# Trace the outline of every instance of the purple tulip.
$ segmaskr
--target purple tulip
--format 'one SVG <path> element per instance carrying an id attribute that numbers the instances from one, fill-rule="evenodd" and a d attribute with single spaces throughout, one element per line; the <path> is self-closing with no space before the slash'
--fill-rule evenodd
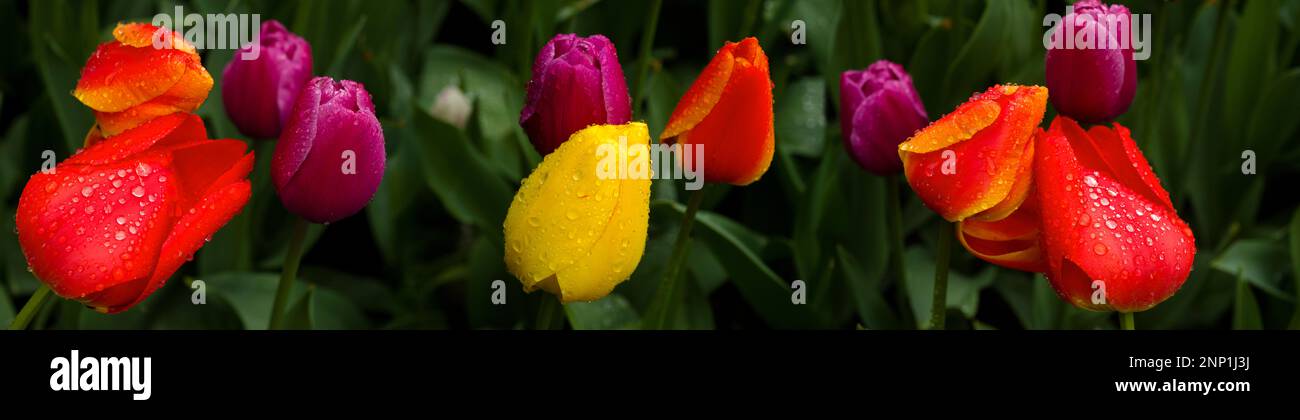
<path id="1" fill-rule="evenodd" d="M 238 52 L 225 68 L 222 77 L 222 99 L 228 116 L 241 133 L 254 138 L 273 139 L 278 137 L 288 118 L 299 92 L 311 77 L 313 63 L 310 45 L 302 38 L 285 29 L 281 23 L 275 20 L 269 20 L 261 24 L 257 59 L 245 60 L 240 57 L 252 48 L 252 45 Z"/>
<path id="2" fill-rule="evenodd" d="M 1099 122 L 1111 120 L 1126 111 L 1134 98 L 1137 81 L 1137 69 L 1131 45 L 1123 42 L 1132 37 L 1121 35 L 1129 31 L 1130 11 L 1122 5 L 1107 6 L 1096 0 L 1082 0 L 1074 4 L 1074 10 L 1056 30 L 1073 29 L 1053 35 L 1051 47 L 1046 51 L 1045 72 L 1050 101 L 1058 112 L 1082 122 Z M 1091 46 L 1074 44 L 1080 39 L 1091 39 L 1095 43 Z M 1109 29 L 1106 19 L 1116 19 L 1114 34 Z M 1066 37 L 1071 37 L 1075 42 L 1065 43 Z M 1085 37 L 1080 31 L 1090 35 Z"/>
<path id="3" fill-rule="evenodd" d="M 631 119 L 631 105 L 625 80 L 613 43 L 600 34 L 583 38 L 572 34 L 560 34 L 551 39 L 541 50 L 534 63 L 532 79 L 528 82 L 526 102 L 521 114 L 520 122 L 535 148 L 543 155 L 550 153 L 574 133 L 590 125 L 603 124 L 625 124 Z"/>
<path id="4" fill-rule="evenodd" d="M 376 117 L 372 100 L 362 84 L 347 80 L 336 81 L 327 77 L 315 77 L 305 86 L 297 100 L 286 126 L 276 146 L 271 165 L 272 179 L 282 203 L 288 211 L 314 223 L 330 223 L 359 212 L 371 200 L 384 174 L 386 156 L 383 131 Z"/>
<path id="5" fill-rule="evenodd" d="M 887 175 L 900 172 L 903 166 L 898 153 L 898 145 L 929 123 L 924 106 L 913 85 L 911 78 L 900 65 L 881 59 L 864 70 L 846 71 L 841 75 L 841 127 L 845 145 L 851 157 L 863 168 L 878 175 Z"/>

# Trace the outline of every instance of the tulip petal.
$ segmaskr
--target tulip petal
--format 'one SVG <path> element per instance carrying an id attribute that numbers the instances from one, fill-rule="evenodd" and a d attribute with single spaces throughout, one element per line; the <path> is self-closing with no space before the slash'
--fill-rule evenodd
<path id="1" fill-rule="evenodd" d="M 187 143 L 197 142 L 206 139 L 206 130 L 202 121 L 198 116 L 192 114 L 178 113 L 154 119 L 115 136 L 105 138 L 92 131 L 87 148 L 64 161 L 63 165 L 102 165 L 120 161 L 154 148 L 165 148 Z"/>
<path id="2" fill-rule="evenodd" d="M 1191 230 L 1158 196 L 1153 197 L 1150 184 L 1126 171 L 1114 171 L 1115 166 L 1102 156 L 1119 156 L 1114 152 L 1095 149 L 1096 145 L 1119 150 L 1121 145 L 1110 143 L 1119 138 L 1092 138 L 1067 117 L 1058 117 L 1040 142 L 1035 164 L 1036 185 L 1043 211 L 1043 241 L 1048 264 L 1048 278 L 1063 297 L 1077 306 L 1095 310 L 1142 311 L 1169 297 L 1180 287 L 1190 271 L 1195 252 L 1195 245 Z M 1093 291 L 1105 287 L 1105 302 L 1093 302 Z M 1118 167 L 1145 166 L 1145 158 Z M 1140 157 L 1140 150 L 1130 149 Z"/>
<path id="3" fill-rule="evenodd" d="M 181 216 L 161 247 L 158 256 L 157 264 L 142 291 L 135 299 L 124 305 L 108 308 L 107 312 L 116 313 L 135 305 L 151 294 L 164 283 L 205 244 L 208 239 L 240 212 L 251 196 L 251 183 L 245 179 L 217 189 L 210 194 L 201 198 L 197 204 Z M 251 163 L 251 153 L 247 160 Z"/>
<path id="4" fill-rule="evenodd" d="M 926 205 L 949 221 L 959 221 L 997 207 L 995 216 L 1014 210 L 1027 187 L 1016 183 L 1025 167 L 1024 160 L 1031 158 L 1033 149 L 1025 145 L 1030 142 L 1046 108 L 1047 90 L 1037 86 L 998 85 L 991 88 L 924 129 L 899 146 L 899 152 L 909 184 Z M 1010 202 L 998 208 L 1005 200 Z"/>
<path id="5" fill-rule="evenodd" d="M 703 120 L 720 100 L 730 81 L 732 72 L 736 62 L 732 53 L 737 44 L 727 43 L 718 52 L 704 69 L 678 103 L 675 108 L 669 122 L 660 136 L 660 141 L 676 137 L 693 128 Z"/>
<path id="6" fill-rule="evenodd" d="M 20 240 L 34 274 L 49 284 L 57 295 L 95 305 L 86 297 L 116 286 L 147 278 L 153 270 L 155 258 L 164 236 L 155 227 L 171 225 L 174 186 L 137 175 L 141 166 L 164 177 L 168 174 L 169 160 L 166 153 L 150 153 L 131 160 L 90 167 L 59 166 L 53 174 L 38 173 L 31 178 L 20 200 L 18 215 Z"/>
<path id="7" fill-rule="evenodd" d="M 650 178 L 629 174 L 623 178 L 601 179 L 599 165 L 605 164 L 611 150 L 616 153 L 625 138 L 629 162 L 635 161 L 637 153 L 644 154 L 647 171 L 649 167 L 648 130 L 644 123 L 631 123 L 622 126 L 606 125 L 592 126 L 576 133 L 552 153 L 547 155 L 537 169 L 525 179 L 510 208 L 504 224 L 507 266 L 529 291 L 540 288 L 556 295 L 564 302 L 587 301 L 601 298 L 629 276 L 638 263 L 644 247 L 648 224 Z"/>
<path id="8" fill-rule="evenodd" d="M 983 221 L 972 218 L 958 222 L 957 237 L 961 244 L 974 255 L 986 261 L 1005 267 L 1023 271 L 1036 272 L 1046 271 L 1047 267 L 1046 262 L 1043 258 L 1039 238 L 1039 217 L 1036 198 L 1029 198 L 1015 211 L 1008 216 L 996 221 Z"/>
<path id="9" fill-rule="evenodd" d="M 769 167 L 774 151 L 774 119 L 772 109 L 773 98 L 770 78 L 766 70 L 742 63 L 738 63 L 726 88 L 726 92 L 709 113 L 707 118 L 674 139 L 668 139 L 668 143 L 680 143 L 684 147 L 696 144 L 704 144 L 704 163 L 703 174 L 706 181 L 727 183 L 735 185 L 746 185 L 758 179 Z"/>

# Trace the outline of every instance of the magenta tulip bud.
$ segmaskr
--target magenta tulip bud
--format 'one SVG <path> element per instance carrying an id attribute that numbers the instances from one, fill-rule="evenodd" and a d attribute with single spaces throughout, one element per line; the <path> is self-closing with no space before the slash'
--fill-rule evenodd
<path id="1" fill-rule="evenodd" d="M 347 80 L 336 81 L 328 77 L 315 77 L 303 88 L 276 146 L 271 165 L 272 180 L 285 209 L 314 223 L 330 223 L 354 214 L 364 208 L 374 195 L 383 177 L 386 158 L 383 130 L 376 117 L 371 97 L 362 84 Z"/>
<path id="2" fill-rule="evenodd" d="M 551 39 L 542 49 L 535 60 L 532 79 L 528 82 L 526 102 L 521 114 L 520 122 L 537 151 L 543 155 L 550 153 L 574 133 L 590 125 L 605 124 L 625 124 L 631 119 L 631 105 L 625 80 L 613 43 L 600 34 L 583 38 L 572 34 L 560 34 Z"/>
<path id="3" fill-rule="evenodd" d="M 1073 10 L 1045 41 L 1047 45 L 1045 75 L 1051 103 L 1059 113 L 1083 122 L 1101 122 L 1111 120 L 1125 112 L 1133 100 L 1137 82 L 1137 68 L 1130 42 L 1124 42 L 1131 39 L 1130 11 L 1122 5 L 1107 6 L 1096 0 L 1081 0 L 1073 5 Z M 1115 23 L 1111 26 L 1108 19 Z"/>
<path id="4" fill-rule="evenodd" d="M 249 60 L 241 58 L 254 49 L 251 45 L 236 53 L 223 72 L 221 89 L 223 103 L 228 116 L 241 133 L 250 137 L 264 139 L 278 138 L 288 118 L 299 92 L 311 77 L 313 63 L 310 45 L 302 38 L 285 29 L 281 23 L 275 20 L 268 20 L 261 25 L 256 58 Z"/>
<path id="5" fill-rule="evenodd" d="M 841 88 L 840 113 L 842 134 L 845 146 L 850 156 L 863 168 L 878 175 L 887 175 L 901 172 L 902 166 L 897 146 L 930 122 L 923 104 L 913 85 L 911 78 L 900 65 L 881 59 L 866 69 L 845 71 L 841 76 Z"/>

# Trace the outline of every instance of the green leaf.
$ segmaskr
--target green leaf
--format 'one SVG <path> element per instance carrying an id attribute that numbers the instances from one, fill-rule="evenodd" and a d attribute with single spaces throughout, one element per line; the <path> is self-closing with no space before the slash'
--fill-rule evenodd
<path id="1" fill-rule="evenodd" d="M 836 247 L 839 264 L 843 271 L 855 304 L 855 308 L 864 326 L 869 329 L 893 329 L 899 327 L 899 322 L 881 293 L 879 282 L 879 276 L 883 270 L 875 270 L 871 273 L 863 269 L 860 263 L 842 247 Z"/>
<path id="2" fill-rule="evenodd" d="M 949 97 L 949 101 L 968 97 L 971 93 L 984 90 L 985 80 L 991 76 L 1005 55 L 1011 54 L 1007 46 L 1017 44 L 1013 31 L 1016 6 L 1013 1 L 991 1 L 985 3 L 983 14 L 963 47 L 949 63 L 943 85 Z M 950 108 L 946 106 L 940 109 Z"/>
<path id="3" fill-rule="evenodd" d="M 1300 67 L 1286 72 L 1271 82 L 1261 94 L 1250 98 L 1259 98 L 1251 113 L 1244 146 L 1256 151 L 1257 169 L 1261 174 L 1267 168 L 1269 163 L 1280 161 L 1283 147 L 1288 140 L 1292 139 L 1300 126 L 1300 119 L 1294 118 L 1295 110 L 1300 109 L 1300 95 L 1295 94 L 1300 91 Z"/>
<path id="4" fill-rule="evenodd" d="M 243 323 L 245 329 L 254 330 L 264 330 L 268 326 L 273 302 L 280 276 L 275 273 L 246 273 L 233 272 L 213 275 L 203 279 L 210 297 L 219 297 L 227 301 Z M 296 281 L 290 296 L 290 302 L 298 302 L 305 291 L 301 281 Z"/>
<path id="5" fill-rule="evenodd" d="M 1235 307 L 1233 313 L 1232 326 L 1234 330 L 1257 330 L 1262 329 L 1262 322 L 1260 312 L 1257 301 L 1252 292 L 1249 283 L 1243 278 L 1239 278 L 1237 285 L 1237 291 Z"/>
<path id="6" fill-rule="evenodd" d="M 12 321 L 16 313 L 16 310 L 7 291 L 0 287 L 0 325 L 9 325 Z"/>
<path id="7" fill-rule="evenodd" d="M 640 321 L 639 316 L 627 299 L 616 293 L 591 302 L 577 302 L 564 305 L 565 311 L 571 326 L 575 330 L 600 330 L 633 329 L 639 325 Z"/>
<path id="8" fill-rule="evenodd" d="M 759 258 L 757 249 L 761 249 L 764 242 L 759 235 L 723 216 L 710 212 L 702 211 L 697 213 L 695 222 L 699 240 L 706 241 L 730 275 L 730 280 L 759 315 L 772 327 L 785 329 L 814 328 L 827 325 L 827 321 L 821 318 L 810 308 L 818 302 L 810 302 L 806 305 L 796 305 L 791 301 L 792 291 L 791 285 L 781 278 Z M 658 201 L 652 204 L 657 207 L 668 206 L 680 217 L 686 209 L 681 204 Z"/>
<path id="9" fill-rule="evenodd" d="M 795 81 L 783 91 L 782 97 L 776 100 L 775 131 L 777 140 L 777 147 L 795 155 L 807 157 L 816 157 L 822 152 L 826 134 L 825 83 L 821 78 L 808 77 Z"/>
<path id="10" fill-rule="evenodd" d="M 1300 329 L 1300 208 L 1297 208 L 1290 223 L 1289 230 L 1290 250 L 1290 254 L 1292 266 L 1292 277 L 1296 284 L 1297 301 L 1297 307 L 1290 324 L 1290 329 Z"/>
<path id="11" fill-rule="evenodd" d="M 832 75 L 834 80 L 827 80 L 831 91 L 833 103 L 838 104 L 840 99 L 838 77 L 844 70 L 865 68 L 874 61 L 882 57 L 883 51 L 876 10 L 876 2 L 872 0 L 848 0 L 842 2 L 830 62 L 824 68 L 828 69 L 827 74 Z"/>
<path id="12" fill-rule="evenodd" d="M 349 57 L 356 44 L 359 35 L 366 25 L 367 15 L 361 15 L 353 24 L 349 30 L 345 32 L 341 42 L 335 44 L 335 52 L 326 74 L 335 77 L 342 77 L 341 73 L 346 59 Z"/>
<path id="13" fill-rule="evenodd" d="M 97 14 L 95 7 L 74 7 L 61 0 L 39 1 L 31 4 L 30 38 L 33 58 L 47 94 L 50 99 L 66 147 L 65 152 L 72 152 L 82 147 L 85 136 L 93 124 L 92 114 L 89 108 L 82 106 L 71 94 L 79 78 L 79 71 L 99 36 L 98 25 L 93 19 Z M 72 15 L 82 11 L 80 20 Z M 80 28 L 74 27 L 80 21 Z"/>
<path id="14" fill-rule="evenodd" d="M 315 291 L 315 287 L 307 287 L 306 292 L 291 306 L 286 311 L 283 325 L 284 329 L 293 330 L 309 330 L 313 329 L 312 302 Z"/>
<path id="15" fill-rule="evenodd" d="M 422 164 L 425 181 L 449 212 L 460 222 L 474 225 L 488 233 L 494 242 L 502 242 L 501 231 L 506 212 L 513 195 L 507 185 L 491 168 L 486 159 L 473 149 L 461 131 L 443 122 L 437 120 L 425 112 L 416 112 L 408 134 L 413 139 L 409 143 Z"/>
<path id="16" fill-rule="evenodd" d="M 933 297 L 935 266 L 934 258 L 925 248 L 913 247 L 906 252 L 904 264 L 907 268 L 907 290 L 913 312 L 918 328 L 928 328 Z M 968 319 L 972 319 L 978 310 L 980 291 L 992 284 L 995 277 L 994 267 L 987 267 L 977 276 L 972 278 L 954 270 L 949 270 L 946 303 L 947 310 L 957 309 Z"/>
<path id="17" fill-rule="evenodd" d="M 1275 0 L 1253 0 L 1245 3 L 1244 11 L 1237 21 L 1237 30 L 1229 50 L 1224 89 L 1224 124 L 1229 127 L 1244 127 L 1253 103 L 1259 98 L 1266 83 L 1272 80 L 1277 67 L 1277 50 L 1279 27 L 1278 15 L 1279 3 Z M 1239 144 L 1240 140 L 1225 139 Z"/>
<path id="18" fill-rule="evenodd" d="M 1268 294 L 1286 301 L 1293 301 L 1293 297 L 1283 292 L 1280 288 L 1280 283 L 1289 263 L 1286 248 L 1276 241 L 1261 239 L 1243 239 L 1235 242 L 1213 261 L 1212 267 L 1232 276 L 1238 276 Z"/>

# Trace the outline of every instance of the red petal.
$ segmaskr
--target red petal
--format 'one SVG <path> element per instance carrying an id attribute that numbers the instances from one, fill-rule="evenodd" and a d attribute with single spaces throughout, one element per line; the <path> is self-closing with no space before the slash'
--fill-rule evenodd
<path id="1" fill-rule="evenodd" d="M 755 39 L 748 38 L 739 43 L 726 45 L 680 102 L 661 138 L 670 143 L 676 142 L 685 145 L 704 144 L 704 165 L 703 172 L 705 181 L 746 185 L 758 179 L 769 168 L 774 149 L 774 125 L 772 87 L 766 57 Z"/>
<path id="2" fill-rule="evenodd" d="M 98 137 L 92 131 L 90 143 L 87 148 L 67 159 L 62 165 L 102 165 L 121 161 L 151 149 L 157 151 L 185 144 L 206 140 L 206 130 L 201 119 L 193 114 L 178 113 L 157 118 L 118 135 L 106 138 Z"/>
<path id="3" fill-rule="evenodd" d="M 168 175 L 169 159 L 166 154 L 156 153 L 112 164 L 90 167 L 58 166 L 53 174 L 35 174 L 28 183 L 20 199 L 18 217 L 19 239 L 33 272 L 62 297 L 82 300 L 96 307 L 114 303 L 92 300 L 103 296 L 89 296 L 113 287 L 149 277 L 166 232 L 171 224 L 175 189 L 166 183 L 152 182 L 138 174 L 142 165 L 156 179 Z"/>
<path id="4" fill-rule="evenodd" d="M 1114 161 L 1116 145 L 1106 144 L 1114 139 L 1094 139 L 1066 117 L 1058 117 L 1040 143 L 1035 161 L 1035 183 L 1042 208 L 1043 245 L 1048 261 L 1048 277 L 1061 295 L 1077 306 L 1097 310 L 1139 311 L 1147 309 L 1172 295 L 1181 285 L 1190 271 L 1196 248 L 1191 230 L 1142 177 L 1134 176 L 1134 172 L 1116 171 L 1112 168 L 1146 164 L 1144 159 L 1122 163 Z M 1093 303 L 1093 291 L 1105 286 L 1105 303 Z M 1131 149 L 1139 158 L 1141 154 L 1135 147 Z"/>
<path id="5" fill-rule="evenodd" d="M 107 311 L 111 313 L 119 312 L 137 304 L 152 293 L 163 284 L 206 243 L 211 236 L 240 212 L 251 196 L 251 185 L 246 179 L 217 189 L 200 200 L 197 205 L 182 215 L 161 248 L 155 269 L 141 293 L 132 301 L 121 306 L 111 308 Z"/>
<path id="6" fill-rule="evenodd" d="M 1018 270 L 1033 272 L 1047 271 L 1047 264 L 1043 257 L 1040 242 L 1039 218 L 1037 198 L 1031 194 L 1018 209 L 1005 218 L 995 221 L 982 221 L 973 218 L 958 222 L 957 237 L 964 247 L 973 254 L 986 261 L 1002 266 Z"/>

